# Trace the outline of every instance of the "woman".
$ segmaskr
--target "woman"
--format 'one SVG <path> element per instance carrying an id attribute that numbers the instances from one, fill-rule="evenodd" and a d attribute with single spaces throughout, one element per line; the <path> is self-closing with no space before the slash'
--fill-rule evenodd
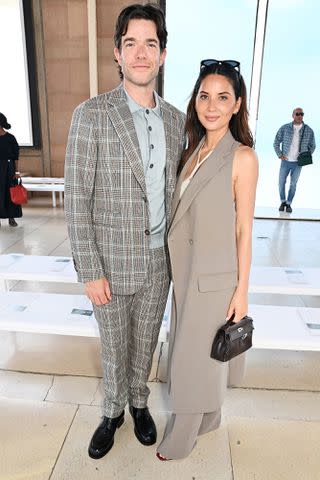
<path id="1" fill-rule="evenodd" d="M 11 125 L 7 122 L 7 118 L 0 112 L 0 219 L 4 219 L 8 218 L 9 225 L 12 227 L 16 227 L 18 225 L 14 218 L 22 217 L 22 207 L 11 202 L 9 187 L 15 184 L 15 180 L 20 175 L 18 169 L 19 146 L 14 136 L 6 131 L 10 129 Z"/>
<path id="2" fill-rule="evenodd" d="M 240 72 L 240 64 L 236 61 L 205 60 L 201 62 L 201 69 L 187 111 L 186 133 L 188 140 L 188 147 L 182 159 L 179 177 L 173 202 L 173 214 L 168 236 L 174 289 L 170 338 L 168 380 L 172 414 L 167 424 L 162 442 L 158 447 L 157 456 L 160 460 L 184 458 L 193 450 L 197 436 L 219 427 L 221 415 L 221 407 L 227 386 L 241 381 L 244 370 L 244 355 L 240 355 L 227 364 L 210 358 L 212 341 L 218 329 L 234 314 L 234 321 L 238 322 L 247 314 L 248 304 L 247 298 L 249 273 L 251 260 L 251 241 L 255 194 L 258 172 L 257 157 L 252 149 L 253 141 L 249 128 L 245 85 Z"/>

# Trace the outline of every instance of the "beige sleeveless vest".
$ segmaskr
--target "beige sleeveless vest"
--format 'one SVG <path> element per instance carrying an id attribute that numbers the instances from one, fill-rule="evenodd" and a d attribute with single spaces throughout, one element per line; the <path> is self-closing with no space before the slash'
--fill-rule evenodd
<path id="1" fill-rule="evenodd" d="M 181 182 L 190 163 L 200 148 L 201 142 L 182 170 L 177 185 L 172 208 L 173 215 L 168 235 L 168 240 L 174 289 L 169 351 L 168 379 L 172 411 L 176 413 L 188 413 L 211 412 L 218 409 L 222 404 L 228 383 L 237 383 L 242 379 L 244 368 L 244 354 L 228 363 L 222 363 L 210 358 L 211 344 L 218 328 L 225 323 L 228 307 L 237 284 L 237 261 L 235 219 L 235 207 L 232 195 L 232 167 L 235 149 L 240 145 L 228 131 L 211 154 L 199 169 L 179 201 Z"/>

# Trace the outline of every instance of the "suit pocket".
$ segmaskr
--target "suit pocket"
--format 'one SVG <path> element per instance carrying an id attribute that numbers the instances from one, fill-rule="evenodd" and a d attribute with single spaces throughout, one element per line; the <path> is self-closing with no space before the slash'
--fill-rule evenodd
<path id="1" fill-rule="evenodd" d="M 203 293 L 207 292 L 222 291 L 220 290 L 230 289 L 236 287 L 238 282 L 237 274 L 236 270 L 232 272 L 227 272 L 212 274 L 206 274 L 198 276 L 198 290 Z"/>

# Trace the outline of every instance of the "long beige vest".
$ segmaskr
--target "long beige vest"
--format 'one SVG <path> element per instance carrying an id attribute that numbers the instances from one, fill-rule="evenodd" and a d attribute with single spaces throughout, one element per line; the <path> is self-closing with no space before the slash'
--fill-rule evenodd
<path id="1" fill-rule="evenodd" d="M 179 201 L 181 183 L 190 164 L 200 148 L 201 142 L 182 170 L 178 182 L 173 202 L 173 214 L 168 236 L 174 290 L 169 349 L 169 360 L 168 377 L 172 411 L 176 413 L 190 413 L 211 412 L 218 409 L 222 404 L 228 383 L 237 383 L 242 379 L 244 368 L 244 354 L 228 363 L 219 362 L 210 358 L 212 341 L 218 328 L 224 324 L 229 304 L 237 284 L 237 262 L 235 220 L 235 207 L 232 195 L 232 168 L 234 152 L 239 145 L 228 131 L 211 154 L 196 173 Z"/>

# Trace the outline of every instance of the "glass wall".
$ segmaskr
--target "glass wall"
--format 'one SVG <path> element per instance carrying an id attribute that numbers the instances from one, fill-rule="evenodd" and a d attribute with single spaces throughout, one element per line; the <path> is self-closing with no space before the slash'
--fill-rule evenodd
<path id="1" fill-rule="evenodd" d="M 259 24 L 258 38 L 266 31 L 258 116 L 252 115 L 249 122 L 256 134 L 256 150 L 259 156 L 260 172 L 256 203 L 257 207 L 272 207 L 272 211 L 276 212 L 279 205 L 278 184 L 278 176 L 280 161 L 273 150 L 273 143 L 276 132 L 282 124 L 292 122 L 292 110 L 297 107 L 303 108 L 305 113 L 304 121 L 314 130 L 316 141 L 319 145 L 314 154 L 314 165 L 303 167 L 294 200 L 294 206 L 311 209 L 320 209 L 320 196 L 319 192 L 320 172 L 319 152 L 320 146 L 320 126 L 317 115 L 320 103 L 320 56 L 319 52 L 320 36 L 319 20 L 320 16 L 320 4 L 310 0 L 271 0 L 267 1 L 249 0 L 230 0 L 224 4 L 217 0 L 202 0 L 186 4 L 181 9 L 181 2 L 177 0 L 166 1 L 166 10 L 169 35 L 168 42 L 168 54 L 166 62 L 164 80 L 164 95 L 166 99 L 184 111 L 199 71 L 200 60 L 205 58 L 228 59 L 240 60 L 242 73 L 246 82 L 248 93 L 250 91 L 253 55 L 255 39 L 256 15 L 259 6 L 262 13 L 268 4 L 267 14 Z M 254 87 L 254 97 L 252 104 L 256 103 L 260 91 Z M 255 64 L 260 63 L 263 52 L 261 47 L 260 56 Z M 257 74 L 255 87 L 259 87 L 259 79 Z"/>
<path id="2" fill-rule="evenodd" d="M 200 0 L 196 2 L 186 2 L 182 5 L 180 0 L 167 0 L 166 5 L 166 10 L 168 33 L 168 53 L 165 68 L 164 95 L 165 99 L 179 108 L 185 110 L 193 87 L 199 72 L 200 60 L 208 58 L 221 59 L 235 59 L 241 61 L 241 70 L 249 92 L 252 64 L 256 13 L 256 1 L 240 0 L 230 0 L 224 3 L 219 1 L 205 0 Z"/>
<path id="3" fill-rule="evenodd" d="M 20 145 L 29 146 L 33 145 L 31 110 L 29 88 L 28 69 L 26 55 L 26 46 L 22 0 L 0 0 L 0 43 L 2 47 L 1 56 L 1 62 L 2 68 L 0 78 L 0 111 L 6 115 L 13 128 L 12 132 L 16 137 Z"/>
<path id="4" fill-rule="evenodd" d="M 257 206 L 272 206 L 277 207 L 279 203 L 278 186 L 278 174 L 280 162 L 273 149 L 273 142 L 277 131 L 281 125 L 292 121 L 292 112 L 295 107 L 302 107 L 305 113 L 304 120 L 314 131 L 318 146 L 314 155 L 314 165 L 303 167 L 299 180 L 293 206 L 298 207 L 320 209 L 320 196 L 319 192 L 320 176 L 319 150 L 320 146 L 319 134 L 320 130 L 319 116 L 320 98 L 320 56 L 319 52 L 320 38 L 319 20 L 320 16 L 320 4 L 311 0 L 306 0 L 302 2 L 298 0 L 270 0 L 269 3 L 261 86 L 259 115 L 256 130 L 256 149 L 258 153 L 260 162 L 260 175 L 257 196 Z"/>

